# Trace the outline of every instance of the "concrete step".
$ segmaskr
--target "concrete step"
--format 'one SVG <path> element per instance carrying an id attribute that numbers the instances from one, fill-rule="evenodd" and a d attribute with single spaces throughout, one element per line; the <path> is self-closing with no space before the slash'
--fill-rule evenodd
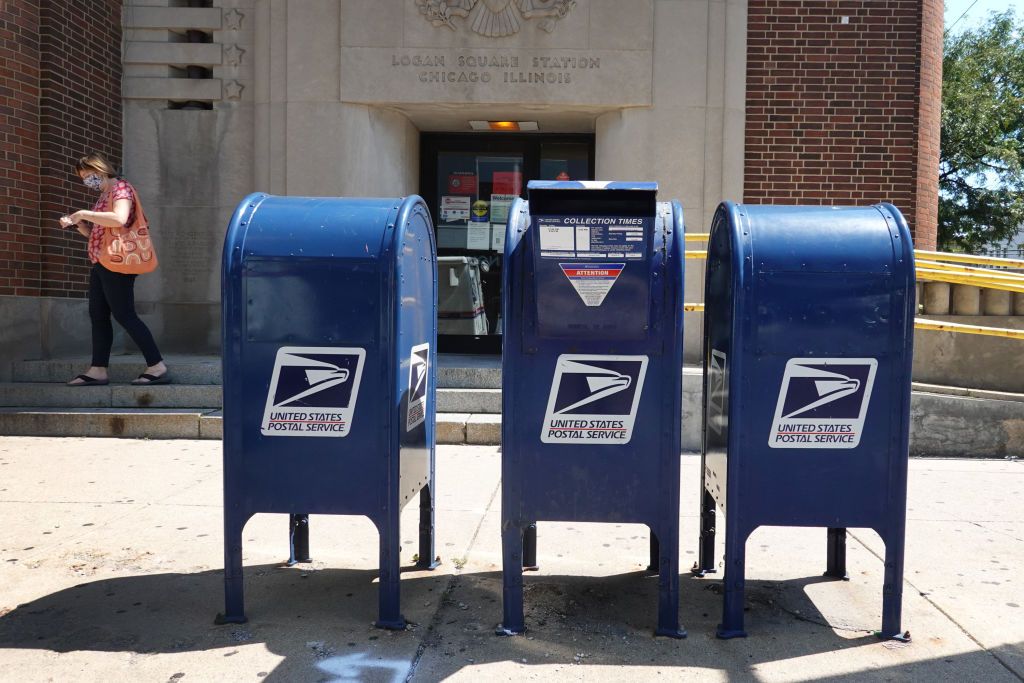
<path id="1" fill-rule="evenodd" d="M 215 385 L 190 385 L 174 384 L 149 387 L 126 384 L 112 384 L 104 386 L 69 386 L 52 382 L 16 382 L 12 383 L 0 383 L 0 407 L 30 406 L 39 407 L 92 408 L 119 407 L 144 408 L 209 408 L 218 409 L 222 407 L 222 387 Z M 501 414 L 501 389 L 438 389 L 438 411 L 444 413 L 478 413 Z"/>
<path id="2" fill-rule="evenodd" d="M 0 407 L 29 406 L 39 407 L 88 408 L 176 408 L 195 409 L 208 408 L 219 409 L 222 405 L 222 389 L 219 385 L 201 384 L 197 385 L 175 384 L 151 386 L 135 386 L 128 384 L 112 384 L 104 386 L 69 386 L 52 382 L 17 382 L 0 384 Z"/>
<path id="3" fill-rule="evenodd" d="M 501 390 L 497 388 L 439 388 L 437 392 L 437 413 L 470 413 L 501 414 Z"/>
<path id="4" fill-rule="evenodd" d="M 90 358 L 86 356 L 74 358 L 65 358 L 41 360 L 27 360 L 15 363 L 12 370 L 13 382 L 45 383 L 63 383 L 87 369 L 90 363 Z M 221 360 L 219 356 L 203 356 L 183 355 L 181 356 L 167 356 L 165 360 L 174 383 L 184 385 L 221 385 Z M 113 384 L 126 384 L 137 377 L 145 370 L 145 362 L 139 355 L 115 356 L 110 359 L 109 372 L 110 379 Z"/>
<path id="5" fill-rule="evenodd" d="M 0 434 L 15 436 L 74 436 L 164 439 L 209 439 L 221 438 L 220 416 L 218 411 L 199 409 L 178 409 L 84 408 L 70 409 L 62 408 L 6 407 L 0 409 Z"/>
<path id="6" fill-rule="evenodd" d="M 12 436 L 75 436 L 165 439 L 221 439 L 223 432 L 222 411 L 198 409 L 66 408 L 0 407 L 0 433 Z M 470 444 L 493 445 L 500 443 L 501 416 L 493 414 L 441 413 L 437 415 L 437 444 Z"/>
<path id="7" fill-rule="evenodd" d="M 501 389 L 501 356 L 484 356 L 453 354 L 440 354 L 438 360 L 438 388 Z M 14 382 L 51 383 L 63 383 L 82 372 L 89 366 L 90 360 L 87 356 L 41 360 L 28 360 L 15 363 L 13 367 L 13 378 Z M 221 361 L 220 356 L 204 356 L 180 355 L 165 358 L 175 384 L 196 385 L 218 385 L 222 384 Z M 110 361 L 109 372 L 112 383 L 126 383 L 137 377 L 144 369 L 144 361 L 137 355 L 113 356 Z"/>
<path id="8" fill-rule="evenodd" d="M 439 413 L 437 417 L 436 430 L 436 439 L 438 444 L 458 444 L 499 445 L 501 440 L 501 414 Z"/>
<path id="9" fill-rule="evenodd" d="M 444 388 L 501 389 L 501 357 L 488 355 L 438 354 L 438 370 L 437 387 Z"/>

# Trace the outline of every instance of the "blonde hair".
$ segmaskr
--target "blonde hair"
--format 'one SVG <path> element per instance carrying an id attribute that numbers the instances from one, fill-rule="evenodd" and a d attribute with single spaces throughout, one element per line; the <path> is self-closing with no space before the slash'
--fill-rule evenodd
<path id="1" fill-rule="evenodd" d="M 80 173 L 84 171 L 92 171 L 109 177 L 113 177 L 117 175 L 117 171 L 107 159 L 100 153 L 93 152 L 82 157 L 76 162 L 76 172 Z"/>

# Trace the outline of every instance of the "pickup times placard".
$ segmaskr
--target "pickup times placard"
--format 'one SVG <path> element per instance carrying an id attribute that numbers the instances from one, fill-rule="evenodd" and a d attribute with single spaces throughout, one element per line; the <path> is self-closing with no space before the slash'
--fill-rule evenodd
<path id="1" fill-rule="evenodd" d="M 576 216 L 538 216 L 535 220 L 542 258 L 598 260 L 642 260 L 646 252 L 647 237 L 654 219 L 648 217 Z"/>
<path id="2" fill-rule="evenodd" d="M 772 448 L 850 449 L 857 446 L 861 438 L 878 362 L 873 358 L 794 358 L 787 362 L 780 388 L 768 444 Z"/>
<path id="3" fill-rule="evenodd" d="M 626 445 L 630 441 L 642 392 L 648 357 L 643 356 L 562 354 L 557 358 L 541 434 L 542 443 Z"/>

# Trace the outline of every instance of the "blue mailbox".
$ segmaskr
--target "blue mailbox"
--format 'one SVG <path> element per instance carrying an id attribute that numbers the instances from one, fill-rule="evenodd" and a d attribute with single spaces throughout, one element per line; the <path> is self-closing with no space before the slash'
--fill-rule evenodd
<path id="1" fill-rule="evenodd" d="M 677 202 L 658 202 L 656 183 L 529 182 L 529 202 L 519 200 L 511 207 L 506 234 L 503 291 L 502 518 L 504 619 L 498 633 L 513 634 L 524 631 L 522 567 L 535 565 L 536 521 L 646 523 L 651 529 L 651 569 L 660 573 L 657 634 L 684 638 L 678 619 L 678 551 L 684 238 L 682 209 Z"/>
<path id="2" fill-rule="evenodd" d="M 700 554 L 695 573 L 714 572 L 715 505 L 725 514 L 724 613 L 717 634 L 723 638 L 743 636 L 745 555 L 746 538 L 760 525 L 827 527 L 827 576 L 846 579 L 846 527 L 873 528 L 886 544 L 881 637 L 906 638 L 900 626 L 905 525 L 915 277 L 911 237 L 903 216 L 889 203 L 865 208 L 757 206 L 722 203 L 714 218 L 708 245 L 704 330 L 704 415 Z"/>
<path id="3" fill-rule="evenodd" d="M 436 252 L 431 219 L 422 198 L 368 199 L 281 197 L 254 193 L 241 202 L 230 221 L 223 252 L 222 290 L 224 423 L 223 434 L 226 610 L 219 621 L 245 622 L 242 581 L 242 530 L 255 512 L 291 514 L 291 562 L 308 560 L 308 517 L 310 513 L 366 515 L 380 533 L 379 627 L 404 629 L 399 597 L 399 515 L 404 504 L 420 493 L 419 567 L 434 567 L 434 460 L 435 454 Z"/>

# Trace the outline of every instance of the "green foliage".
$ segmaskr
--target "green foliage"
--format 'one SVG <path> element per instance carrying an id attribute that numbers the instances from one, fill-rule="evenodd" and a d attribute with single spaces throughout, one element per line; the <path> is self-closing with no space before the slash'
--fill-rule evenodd
<path id="1" fill-rule="evenodd" d="M 991 243 L 1010 238 L 1024 223 L 1024 28 L 1012 11 L 992 15 L 982 27 L 945 37 L 941 129 L 939 224 L 938 242 L 941 249 L 956 251 L 976 251 Z"/>

